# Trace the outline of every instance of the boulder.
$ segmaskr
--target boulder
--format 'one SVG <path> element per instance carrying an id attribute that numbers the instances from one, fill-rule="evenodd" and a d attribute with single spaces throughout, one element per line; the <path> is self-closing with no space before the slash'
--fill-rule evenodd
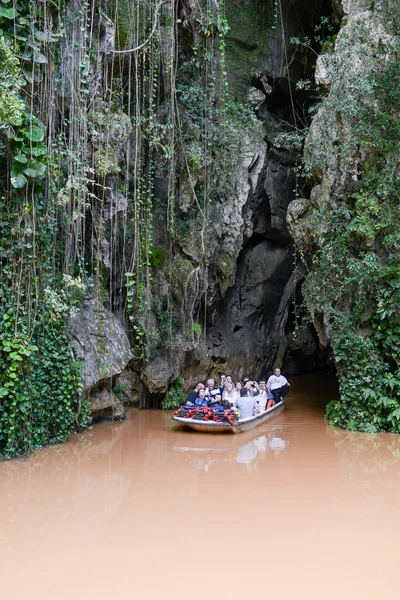
<path id="1" fill-rule="evenodd" d="M 83 361 L 83 376 L 84 390 L 86 391 L 93 387 L 99 382 L 118 374 L 124 369 L 133 357 L 128 338 L 121 323 L 118 318 L 103 306 L 99 300 L 95 298 L 87 301 L 75 315 L 69 319 L 69 331 L 77 349 L 78 358 Z"/>
<path id="2" fill-rule="evenodd" d="M 108 389 L 104 388 L 89 395 L 89 399 L 93 420 L 101 419 L 122 420 L 126 418 L 123 405 L 114 393 Z"/>
<path id="3" fill-rule="evenodd" d="M 142 380 L 149 393 L 163 393 L 167 391 L 169 383 L 173 380 L 173 371 L 166 359 L 159 357 L 146 364 L 147 365 L 142 374 Z"/>

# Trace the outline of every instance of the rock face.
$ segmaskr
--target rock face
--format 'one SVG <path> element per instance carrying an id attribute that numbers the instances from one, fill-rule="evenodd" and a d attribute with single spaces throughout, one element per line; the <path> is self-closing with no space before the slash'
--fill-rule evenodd
<path id="1" fill-rule="evenodd" d="M 108 389 L 104 388 L 89 395 L 89 400 L 91 408 L 92 416 L 94 420 L 104 419 L 119 420 L 125 419 L 125 414 L 123 405 L 114 393 Z"/>
<path id="2" fill-rule="evenodd" d="M 288 75 L 295 81 L 304 77 L 304 65 L 301 60 L 295 60 L 296 47 L 290 44 L 290 37 L 299 35 L 300 30 L 312 32 L 312 24 L 317 24 L 321 16 L 331 14 L 331 2 L 323 0 L 315 0 L 297 1 L 295 11 L 291 0 L 280 0 L 279 7 L 272 2 L 261 2 L 257 0 L 230 0 L 225 2 L 226 12 L 230 29 L 228 33 L 227 52 L 227 61 L 230 82 L 236 94 L 246 94 L 252 78 L 264 78 L 264 91 L 268 92 L 276 87 L 278 82 L 286 86 Z"/>
<path id="3" fill-rule="evenodd" d="M 90 390 L 100 382 L 120 373 L 133 357 L 128 338 L 122 325 L 118 318 L 103 306 L 98 299 L 92 299 L 85 304 L 76 315 L 71 318 L 69 324 L 70 334 L 76 345 L 79 358 L 83 360 L 84 368 L 84 391 Z"/>
<path id="4" fill-rule="evenodd" d="M 146 291 L 146 321 L 137 324 L 146 328 L 148 362 L 120 375 L 114 382 L 127 402 L 136 402 L 140 395 L 140 406 L 157 406 L 162 395 L 180 374 L 189 386 L 223 368 L 235 375 L 267 375 L 274 363 L 282 364 L 288 345 L 292 344 L 291 369 L 305 368 L 304 355 L 311 362 L 315 347 L 307 334 L 294 343 L 291 337 L 290 310 L 293 294 L 302 276 L 296 270 L 293 243 L 286 220 L 288 206 L 293 201 L 298 180 L 295 170 L 300 158 L 297 153 L 276 143 L 277 135 L 297 127 L 295 110 L 305 111 L 310 98 L 302 91 L 296 92 L 296 81 L 312 75 L 312 63 L 289 41 L 291 36 L 310 34 L 322 15 L 330 14 L 332 7 L 328 0 L 298 1 L 294 12 L 291 0 L 282 0 L 278 6 L 257 0 L 230 0 L 224 3 L 229 29 L 227 36 L 226 63 L 230 102 L 254 109 L 252 115 L 238 125 L 236 155 L 214 173 L 216 181 L 204 183 L 208 166 L 200 131 L 204 130 L 204 111 L 196 112 L 196 101 L 184 74 L 193 56 L 193 48 L 204 43 L 204 15 L 199 1 L 183 0 L 179 5 L 179 39 L 178 84 L 181 71 L 189 107 L 177 97 L 184 150 L 177 163 L 177 174 L 172 176 L 162 151 L 155 158 L 151 260 L 158 257 Z M 123 181 L 123 174 L 133 172 L 137 166 L 134 159 L 143 143 L 126 111 L 112 107 L 96 92 L 93 99 L 88 134 L 94 158 L 95 177 L 102 180 L 101 202 L 94 205 L 93 218 L 95 225 L 93 244 L 98 246 L 111 293 L 110 308 L 122 314 L 126 307 L 125 272 L 130 271 L 131 257 L 138 252 L 139 228 L 130 226 L 132 206 L 131 174 Z M 132 357 L 128 338 L 117 318 L 94 301 L 71 320 L 71 331 L 79 346 L 85 365 L 85 390 L 122 372 Z M 108 15 L 100 23 L 103 34 L 100 40 L 103 76 L 90 75 L 100 88 L 106 85 L 105 66 L 112 61 L 112 48 L 127 23 L 111 23 L 117 19 L 110 2 Z M 154 116 L 160 131 L 159 149 L 169 145 L 169 102 L 163 99 Z M 166 64 L 171 41 L 167 27 L 162 27 L 160 51 Z M 175 229 L 170 232 L 162 212 L 171 202 L 174 197 Z M 292 218 L 297 222 L 306 207 L 299 204 Z M 209 15 L 211 21 L 221 13 L 216 2 Z M 161 95 L 168 94 L 169 84 L 165 83 Z M 138 318 L 133 305 L 129 318 Z M 207 211 L 201 207 L 208 193 Z M 220 101 L 218 97 L 215 104 L 216 115 Z M 222 63 L 212 66 L 219 72 Z"/>
<path id="5" fill-rule="evenodd" d="M 320 56 L 317 61 L 316 76 L 317 83 L 327 91 L 327 95 L 311 124 L 305 147 L 305 155 L 312 172 L 315 184 L 308 199 L 295 200 L 288 207 L 288 223 L 289 229 L 298 246 L 307 254 L 311 254 L 317 250 L 316 238 L 322 243 L 331 224 L 328 219 L 317 218 L 318 213 L 344 206 L 361 187 L 361 165 L 367 161 L 370 150 L 368 146 L 363 147 L 351 133 L 355 123 L 353 116 L 344 103 L 345 97 L 350 102 L 352 91 L 358 89 L 362 80 L 366 81 L 374 64 L 374 59 L 378 56 L 385 56 L 389 51 L 391 39 L 382 22 L 382 13 L 379 3 L 372 3 L 367 0 L 345 0 L 335 3 L 336 12 L 346 17 L 345 23 L 338 33 L 334 49 Z M 309 305 L 321 348 L 328 348 L 331 342 L 331 325 L 328 307 Z"/>
<path id="6" fill-rule="evenodd" d="M 229 25 L 227 62 L 230 70 L 230 82 L 236 92 L 247 95 L 263 128 L 263 140 L 258 140 L 252 157 L 251 145 L 236 175 L 241 208 L 240 214 L 231 199 L 225 202 L 224 213 L 232 212 L 236 219 L 236 229 L 242 233 L 231 240 L 233 264 L 228 282 L 220 286 L 220 293 L 216 294 L 210 311 L 214 316 L 210 319 L 207 340 L 207 356 L 211 358 L 215 370 L 222 368 L 237 376 L 241 373 L 252 375 L 267 375 L 274 363 L 282 365 L 287 347 L 288 322 L 294 290 L 302 278 L 302 273 L 292 274 L 295 263 L 293 246 L 286 219 L 288 207 L 295 197 L 296 179 L 295 169 L 300 159 L 297 153 L 276 144 L 276 136 L 286 130 L 277 114 L 290 104 L 290 94 L 299 103 L 305 99 L 296 93 L 294 81 L 308 76 L 307 71 L 296 58 L 297 48 L 288 42 L 290 35 L 297 35 L 298 23 L 294 21 L 289 2 L 282 2 L 283 30 L 279 14 L 274 17 L 280 21 L 272 28 L 274 16 L 268 8 L 251 1 L 244 3 L 228 2 L 227 12 Z M 299 19 L 308 25 L 311 18 L 317 21 L 327 8 L 321 3 L 297 4 Z M 306 361 L 296 362 L 302 354 L 301 341 L 290 361 L 290 368 L 293 373 L 305 366 Z M 295 116 L 289 112 L 284 116 L 287 122 L 295 125 Z M 304 350 L 309 359 L 310 344 L 307 337 Z M 224 282 L 223 275 L 219 275 L 219 281 Z"/>
<path id="7" fill-rule="evenodd" d="M 159 394 L 167 391 L 169 383 L 171 382 L 173 376 L 173 372 L 167 360 L 160 358 L 154 360 L 149 362 L 142 373 L 142 379 L 147 389 L 150 394 Z"/>
<path id="8" fill-rule="evenodd" d="M 139 404 L 140 398 L 140 389 L 141 391 L 140 377 L 137 372 L 128 370 L 124 370 L 117 378 L 115 387 L 113 391 L 118 391 L 123 403 L 127 403 L 133 405 Z"/>

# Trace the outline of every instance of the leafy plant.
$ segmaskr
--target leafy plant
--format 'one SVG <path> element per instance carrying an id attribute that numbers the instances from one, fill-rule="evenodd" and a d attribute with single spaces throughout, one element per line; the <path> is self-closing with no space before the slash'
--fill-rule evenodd
<path id="1" fill-rule="evenodd" d="M 154 269 L 163 268 L 165 264 L 166 260 L 167 257 L 165 252 L 161 249 L 153 246 L 150 250 L 150 259 L 151 265 Z"/>
<path id="2" fill-rule="evenodd" d="M 182 377 L 178 377 L 178 378 L 174 383 L 169 389 L 166 394 L 161 404 L 162 410 L 172 410 L 177 408 L 182 405 L 185 401 L 185 394 L 183 388 L 184 381 Z"/>
<path id="3" fill-rule="evenodd" d="M 340 389 L 340 398 L 328 404 L 326 416 L 329 422 L 350 430 L 400 432 L 400 271 L 400 248 L 398 236 L 400 217 L 400 188 L 398 178 L 398 159 L 400 152 L 400 124 L 398 116 L 400 111 L 400 24 L 397 13 L 389 11 L 384 22 L 393 37 L 388 53 L 376 53 L 369 73 L 364 73 L 348 83 L 346 89 L 339 87 L 322 101 L 323 114 L 336 114 L 345 125 L 347 134 L 337 140 L 336 153 L 344 166 L 354 168 L 354 148 L 364 159 L 357 161 L 357 182 L 348 195 L 344 194 L 310 210 L 307 218 L 313 237 L 311 255 L 306 259 L 308 270 L 303 288 L 308 309 L 315 323 L 324 315 L 328 318 Z M 326 156 L 322 140 L 310 140 L 307 158 L 309 172 L 318 173 L 330 158 Z"/>

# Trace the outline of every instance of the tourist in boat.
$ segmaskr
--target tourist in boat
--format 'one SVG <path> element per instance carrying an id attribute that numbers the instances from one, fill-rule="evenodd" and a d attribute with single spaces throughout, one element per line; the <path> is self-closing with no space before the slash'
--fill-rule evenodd
<path id="1" fill-rule="evenodd" d="M 198 383 L 194 389 L 190 392 L 186 400 L 186 405 L 188 406 L 193 405 L 200 389 L 204 389 L 204 384 L 202 383 Z"/>
<path id="2" fill-rule="evenodd" d="M 208 406 L 209 402 L 208 396 L 207 398 L 206 395 L 206 391 L 204 387 L 204 386 L 198 390 L 197 395 L 194 401 L 194 405 L 197 406 Z"/>
<path id="3" fill-rule="evenodd" d="M 253 394 L 252 383 L 250 379 L 248 378 L 244 378 L 243 383 L 243 388 L 247 390 L 248 394 L 252 396 Z"/>
<path id="4" fill-rule="evenodd" d="M 258 412 L 262 412 L 272 407 L 275 403 L 272 393 L 268 391 L 266 381 L 264 380 L 260 380 L 259 385 L 260 393 L 256 398 L 256 402 L 258 406 L 259 410 Z"/>
<path id="5" fill-rule="evenodd" d="M 221 393 L 219 387 L 215 387 L 215 381 L 212 377 L 211 379 L 207 380 L 207 386 L 205 394 L 208 399 L 211 399 L 216 396 L 216 395 Z"/>
<path id="6" fill-rule="evenodd" d="M 244 386 L 247 390 L 249 395 L 253 396 L 257 396 L 260 393 L 255 384 L 256 382 L 251 381 L 251 380 L 246 378 L 244 381 Z"/>
<path id="7" fill-rule="evenodd" d="M 235 407 L 239 410 L 241 419 L 252 417 L 255 413 L 256 405 L 255 399 L 249 394 L 247 388 L 243 387 L 240 392 L 240 396 L 235 403 Z"/>
<path id="8" fill-rule="evenodd" d="M 280 368 L 276 368 L 273 375 L 270 376 L 267 382 L 267 388 L 271 393 L 276 403 L 279 402 L 285 398 L 288 392 L 290 385 L 285 377 L 281 373 Z"/>
<path id="9" fill-rule="evenodd" d="M 229 406 L 234 406 L 236 399 L 237 401 L 238 395 L 232 383 L 230 382 L 231 383 L 227 383 L 226 387 L 222 396 L 223 400 L 225 400 L 229 402 Z"/>
<path id="10" fill-rule="evenodd" d="M 219 390 L 221 395 L 223 395 L 224 390 L 226 385 L 226 375 L 223 373 L 219 373 L 220 379 L 220 383 Z"/>
<path id="11" fill-rule="evenodd" d="M 256 397 L 256 401 L 258 406 L 258 412 L 262 412 L 266 410 L 266 407 L 268 399 L 268 394 L 265 380 L 261 380 L 259 383 L 259 387 L 260 391 L 259 395 Z"/>
<path id="12" fill-rule="evenodd" d="M 218 394 L 209 401 L 209 405 L 218 410 L 223 410 L 226 408 L 230 408 L 230 405 L 228 401 L 224 400 L 222 400 L 222 398 L 221 394 Z"/>

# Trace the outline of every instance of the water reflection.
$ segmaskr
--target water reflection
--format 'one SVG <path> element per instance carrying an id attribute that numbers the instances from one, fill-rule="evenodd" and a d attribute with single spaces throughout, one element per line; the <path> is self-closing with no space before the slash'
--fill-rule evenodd
<path id="1" fill-rule="evenodd" d="M 225 434 L 191 434 L 183 433 L 183 437 L 190 436 L 180 445 L 173 445 L 173 451 L 185 454 L 198 468 L 207 472 L 211 466 L 221 462 L 234 462 L 245 465 L 251 470 L 257 467 L 257 462 L 264 459 L 267 453 L 271 452 L 276 456 L 287 447 L 287 443 L 283 438 L 283 425 L 269 425 L 262 428 L 266 432 L 260 435 L 260 429 L 235 435 Z"/>
<path id="2" fill-rule="evenodd" d="M 396 487 L 400 490 L 399 464 L 400 460 L 400 435 L 385 433 L 364 433 L 345 431 L 327 426 L 326 431 L 329 438 L 333 440 L 339 454 L 341 469 L 341 476 L 356 485 L 360 485 L 369 490 L 378 487 L 381 494 L 382 484 L 390 488 Z"/>

